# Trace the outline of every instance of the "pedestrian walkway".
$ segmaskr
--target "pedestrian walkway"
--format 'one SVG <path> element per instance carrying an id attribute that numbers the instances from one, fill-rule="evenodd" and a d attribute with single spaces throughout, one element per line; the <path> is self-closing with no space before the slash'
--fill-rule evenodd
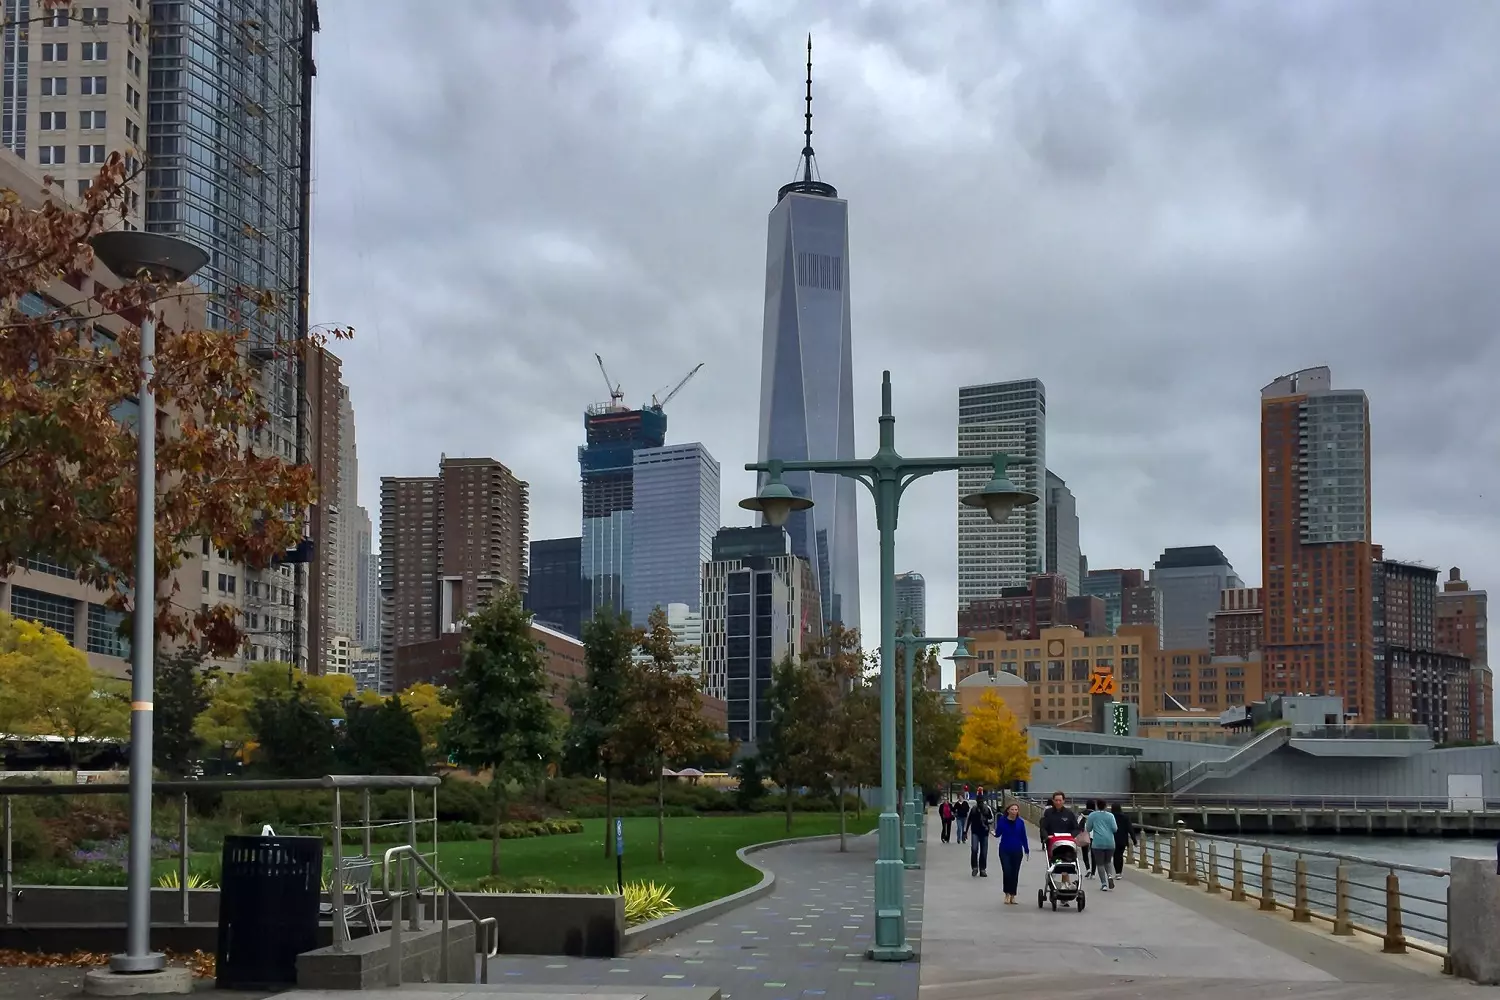
<path id="1" fill-rule="evenodd" d="M 997 862 L 992 858 L 990 879 L 971 879 L 967 847 L 937 843 L 935 822 L 929 829 L 920 984 L 921 1000 L 962 1000 L 1055 986 L 1071 1000 L 1149 997 L 1155 1000 L 1210 996 L 1218 1000 L 1259 1000 L 1270 994 L 1327 1000 L 1495 997 L 1494 992 L 1438 976 L 1429 965 L 1390 959 L 1328 934 L 1314 931 L 1128 867 L 1116 890 L 1101 893 L 1097 879 L 1090 881 L 1085 910 L 1037 908 L 1036 891 L 1044 882 L 1043 856 L 1032 829 L 1033 853 L 1021 868 L 1019 906 L 1004 906 Z"/>
<path id="2" fill-rule="evenodd" d="M 755 860 L 777 873 L 773 893 L 635 954 L 613 960 L 507 956 L 492 959 L 490 982 L 503 986 L 510 981 L 518 991 L 535 984 L 586 986 L 614 990 L 677 987 L 718 987 L 723 997 L 739 1000 L 846 1000 L 916 1000 L 918 982 L 917 963 L 874 963 L 863 956 L 871 944 L 874 925 L 873 872 L 877 846 L 875 835 L 848 838 L 848 852 L 839 853 L 837 839 L 796 843 L 758 853 Z M 922 930 L 923 872 L 908 871 L 906 884 L 912 943 Z"/>

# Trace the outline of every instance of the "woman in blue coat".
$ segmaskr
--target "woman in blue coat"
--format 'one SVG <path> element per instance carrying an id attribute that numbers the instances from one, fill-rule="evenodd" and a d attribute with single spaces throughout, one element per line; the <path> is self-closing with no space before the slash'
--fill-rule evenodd
<path id="1" fill-rule="evenodd" d="M 1023 857 L 1029 856 L 1029 839 L 1024 822 L 1020 817 L 1019 804 L 1014 801 L 1007 805 L 1003 814 L 996 820 L 995 831 L 997 842 L 997 853 L 1002 867 L 1004 896 L 1006 905 L 1016 905 L 1019 873 Z"/>

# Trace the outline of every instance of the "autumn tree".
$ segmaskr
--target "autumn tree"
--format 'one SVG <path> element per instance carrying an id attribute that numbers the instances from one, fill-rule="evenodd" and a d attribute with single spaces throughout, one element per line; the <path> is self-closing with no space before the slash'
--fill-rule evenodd
<path id="1" fill-rule="evenodd" d="M 259 697 L 249 709 L 249 721 L 257 748 L 254 764 L 256 770 L 276 778 L 298 778 L 319 777 L 335 770 L 338 735 L 332 720 L 319 700 L 301 683 L 289 691 L 282 690 Z"/>
<path id="2" fill-rule="evenodd" d="M 1018 724 L 1016 718 L 999 694 L 994 691 L 985 691 L 976 707 L 962 723 L 962 734 L 953 756 L 960 778 L 992 788 L 1002 789 L 1012 786 L 1016 781 L 1028 781 L 1035 758 L 1030 756 L 1027 737 Z"/>
<path id="3" fill-rule="evenodd" d="M 434 684 L 422 682 L 414 685 L 399 693 L 400 702 L 409 714 L 421 738 L 424 752 L 429 758 L 435 757 L 439 751 L 442 729 L 452 714 L 452 706 L 444 701 L 442 690 Z M 377 697 L 375 705 L 381 701 Z"/>
<path id="4" fill-rule="evenodd" d="M 309 676 L 285 663 L 274 661 L 258 661 L 235 673 L 216 675 L 208 681 L 209 706 L 195 719 L 194 732 L 206 743 L 219 750 L 232 749 L 248 757 L 255 749 L 255 730 L 251 713 L 256 703 L 264 699 L 281 697 L 298 687 L 325 719 L 343 718 L 344 699 L 354 693 L 355 680 L 348 674 L 326 674 Z"/>
<path id="5" fill-rule="evenodd" d="M 591 776 L 602 772 L 605 786 L 605 814 L 604 855 L 611 856 L 613 829 L 613 783 L 618 767 L 615 752 L 619 728 L 625 712 L 633 653 L 644 636 L 632 625 L 628 615 L 601 607 L 584 626 L 585 677 L 569 691 L 570 722 L 566 738 L 566 761 L 572 769 L 584 771 Z"/>
<path id="6" fill-rule="evenodd" d="M 658 862 L 664 862 L 664 767 L 705 752 L 714 736 L 701 712 L 699 682 L 695 671 L 681 671 L 679 663 L 688 652 L 672 631 L 665 611 L 658 607 L 651 612 L 639 648 L 648 657 L 644 663 L 631 663 L 624 688 L 624 706 L 618 725 L 608 744 L 608 752 L 616 761 L 634 758 L 652 761 L 657 789 Z"/>
<path id="7" fill-rule="evenodd" d="M 35 623 L 0 614 L 0 716 L 15 735 L 40 735 L 61 737 L 73 771 L 77 771 L 83 744 L 106 738 L 122 738 L 128 734 L 130 714 L 124 683 L 92 672 L 85 654 L 69 644 L 60 633 Z"/>
<path id="8" fill-rule="evenodd" d="M 99 589 L 107 606 L 133 617 L 136 570 L 136 434 L 129 412 L 139 391 L 141 361 L 139 323 L 148 309 L 157 313 L 154 390 L 161 416 L 158 426 L 154 626 L 159 636 L 201 641 L 214 653 L 232 653 L 243 640 L 236 611 L 225 603 L 205 608 L 179 594 L 172 575 L 203 539 L 250 569 L 263 569 L 302 539 L 305 510 L 315 498 L 312 469 L 285 460 L 262 434 L 270 422 L 257 365 L 282 362 L 346 331 L 318 332 L 293 343 L 258 345 L 253 360 L 242 328 L 200 330 L 201 322 L 172 320 L 171 315 L 204 316 L 199 290 L 148 274 L 113 276 L 95 262 L 90 237 L 119 224 L 128 192 L 125 160 L 113 152 L 77 204 L 66 202 L 61 183 L 49 177 L 47 193 L 0 191 L 0 399 L 0 575 L 28 557 L 43 557 L 66 566 L 84 583 Z M 239 288 L 227 292 L 230 314 L 238 320 L 276 307 L 280 290 Z M 183 308 L 162 311 L 168 301 Z"/>
<path id="9" fill-rule="evenodd" d="M 872 704 L 863 676 L 864 657 L 858 631 L 834 622 L 824 635 L 809 641 L 802 660 L 830 690 L 828 719 L 829 739 L 827 767 L 834 780 L 840 819 L 840 851 L 846 850 L 845 795 L 848 786 L 862 783 L 871 771 L 871 761 L 878 761 L 878 707 Z"/>
<path id="10" fill-rule="evenodd" d="M 913 734 L 913 784 L 920 794 L 924 789 L 940 786 L 952 775 L 952 755 L 958 744 L 962 723 L 960 718 L 943 707 L 940 693 L 928 687 L 922 680 L 938 671 L 940 665 L 937 647 L 929 647 L 916 655 L 913 673 L 918 682 L 913 691 L 912 713 L 915 723 Z M 897 718 L 897 747 L 904 747 L 906 722 L 904 710 Z M 906 784 L 904 750 L 897 758 L 898 783 L 903 789 Z M 903 655 L 898 676 L 899 698 L 904 699 L 905 659 Z"/>
<path id="11" fill-rule="evenodd" d="M 792 829 L 794 789 L 804 786 L 824 787 L 834 763 L 834 729 L 831 724 L 835 702 L 833 689 L 814 664 L 793 660 L 789 655 L 774 667 L 768 696 L 769 724 L 759 743 L 760 756 L 764 765 L 782 789 L 785 802 L 786 830 Z"/>
<path id="12" fill-rule="evenodd" d="M 539 778 L 556 753 L 556 717 L 549 699 L 544 656 L 530 630 L 531 615 L 523 609 L 520 591 L 504 586 L 491 602 L 471 618 L 460 666 L 448 691 L 453 713 L 443 728 L 443 744 L 456 761 L 474 769 L 488 769 L 492 803 L 490 875 L 499 875 L 499 828 L 509 809 L 508 788 L 513 783 L 525 785 Z"/>

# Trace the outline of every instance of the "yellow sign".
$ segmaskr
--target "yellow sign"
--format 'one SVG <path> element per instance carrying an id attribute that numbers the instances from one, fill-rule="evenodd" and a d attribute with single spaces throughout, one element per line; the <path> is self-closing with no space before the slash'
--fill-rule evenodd
<path id="1" fill-rule="evenodd" d="M 1091 695 L 1115 695 L 1117 690 L 1116 682 L 1112 672 L 1105 672 L 1095 671 L 1092 676 L 1090 692 Z"/>

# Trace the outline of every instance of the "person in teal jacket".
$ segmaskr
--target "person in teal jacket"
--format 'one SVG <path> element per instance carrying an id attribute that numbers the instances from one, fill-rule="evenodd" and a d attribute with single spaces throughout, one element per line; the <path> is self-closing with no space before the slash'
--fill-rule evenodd
<path id="1" fill-rule="evenodd" d="M 1099 808 L 1089 813 L 1085 820 L 1085 825 L 1089 832 L 1091 845 L 1098 859 L 1112 859 L 1118 829 L 1114 816 L 1107 809 Z M 1107 891 L 1115 886 L 1111 864 L 1106 860 L 1101 860 L 1095 865 L 1100 878 L 1102 891 Z"/>

